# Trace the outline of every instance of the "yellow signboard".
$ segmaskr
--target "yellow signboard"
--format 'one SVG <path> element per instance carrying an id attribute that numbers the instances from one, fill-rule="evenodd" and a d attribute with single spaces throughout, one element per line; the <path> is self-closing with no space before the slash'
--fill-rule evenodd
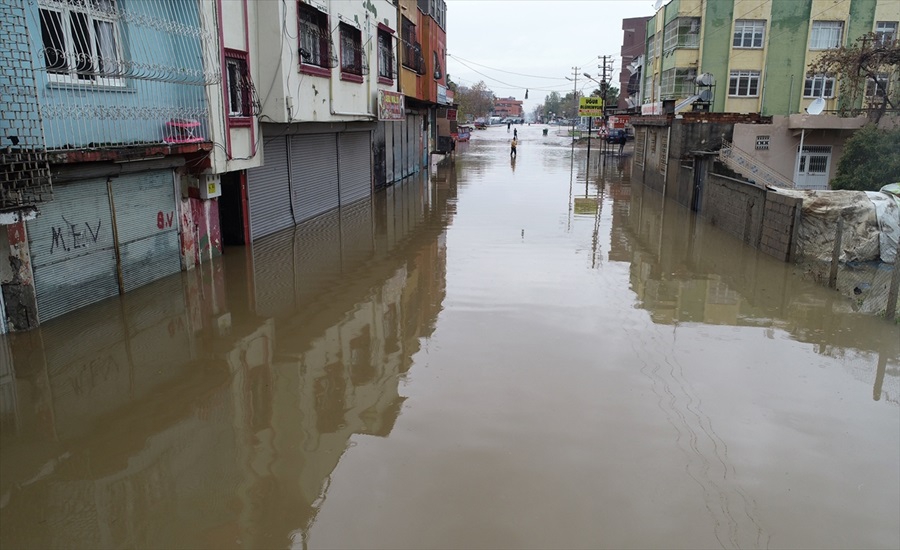
<path id="1" fill-rule="evenodd" d="M 579 116 L 594 117 L 599 117 L 603 116 L 603 100 L 599 97 L 581 97 L 579 100 L 579 108 L 578 112 Z"/>

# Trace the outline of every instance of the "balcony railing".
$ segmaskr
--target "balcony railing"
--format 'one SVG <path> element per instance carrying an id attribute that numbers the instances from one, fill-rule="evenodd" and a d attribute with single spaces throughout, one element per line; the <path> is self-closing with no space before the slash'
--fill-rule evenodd
<path id="1" fill-rule="evenodd" d="M 773 170 L 748 153 L 736 147 L 730 142 L 723 140 L 722 147 L 719 152 L 719 159 L 727 166 L 762 187 L 769 186 L 787 188 L 794 188 L 794 182 L 786 177 Z"/>

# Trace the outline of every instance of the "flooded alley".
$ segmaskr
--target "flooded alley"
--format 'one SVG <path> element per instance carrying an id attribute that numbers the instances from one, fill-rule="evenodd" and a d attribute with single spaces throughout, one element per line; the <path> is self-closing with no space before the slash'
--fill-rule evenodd
<path id="1" fill-rule="evenodd" d="M 900 542 L 900 328 L 782 264 L 630 182 L 630 144 L 623 156 L 575 146 L 554 127 L 519 125 L 517 155 L 512 158 L 506 126 L 478 130 L 427 177 L 412 177 L 360 201 L 241 247 L 228 247 L 220 259 L 43 323 L 38 329 L 0 336 L 0 547 L 19 548 L 898 548 Z"/>

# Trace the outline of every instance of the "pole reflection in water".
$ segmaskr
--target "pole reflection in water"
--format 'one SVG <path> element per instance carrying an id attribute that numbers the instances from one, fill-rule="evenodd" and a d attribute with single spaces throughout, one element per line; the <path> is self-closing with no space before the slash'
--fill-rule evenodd
<path id="1" fill-rule="evenodd" d="M 251 250 L 231 249 L 221 260 L 45 324 L 40 330 L 0 338 L 0 416 L 2 427 L 0 502 L 0 541 L 4 548 L 203 547 L 279 548 L 303 538 L 325 497 L 330 476 L 354 434 L 385 436 L 391 432 L 403 402 L 398 383 L 411 366 L 421 338 L 429 336 L 444 297 L 445 250 L 442 233 L 451 218 L 456 186 L 453 171 L 434 178 L 442 181 L 433 192 L 424 178 L 413 178 L 353 207 L 335 211 L 258 243 Z"/>

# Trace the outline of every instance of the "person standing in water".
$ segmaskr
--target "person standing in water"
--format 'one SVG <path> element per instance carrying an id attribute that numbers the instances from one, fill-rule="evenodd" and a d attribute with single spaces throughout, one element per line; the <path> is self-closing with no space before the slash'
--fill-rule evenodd
<path id="1" fill-rule="evenodd" d="M 516 157 L 517 155 L 517 137 L 513 137 L 512 141 L 511 142 L 511 149 L 510 156 L 512 157 Z"/>

